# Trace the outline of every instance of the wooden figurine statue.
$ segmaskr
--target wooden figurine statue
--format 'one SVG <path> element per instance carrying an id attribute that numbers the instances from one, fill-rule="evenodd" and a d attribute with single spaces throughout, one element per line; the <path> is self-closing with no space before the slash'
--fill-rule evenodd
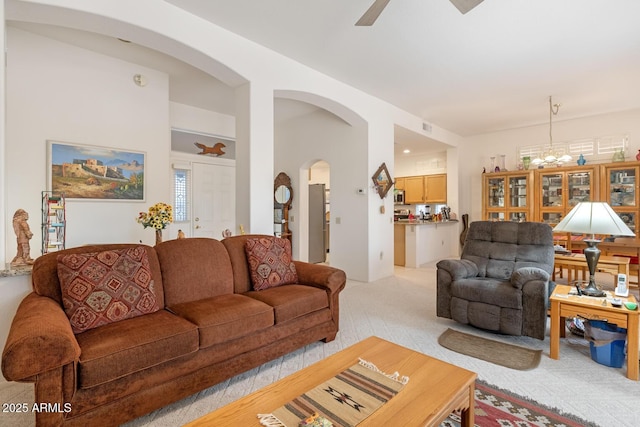
<path id="1" fill-rule="evenodd" d="M 28 213 L 23 209 L 19 209 L 14 213 L 13 220 L 13 226 L 17 239 L 17 253 L 11 262 L 11 266 L 20 266 L 31 265 L 35 262 L 30 256 L 30 245 L 29 241 L 33 236 L 27 221 L 29 217 Z"/>
<path id="2" fill-rule="evenodd" d="M 207 146 L 203 144 L 196 142 L 193 144 L 202 150 L 202 151 L 196 154 L 206 155 L 204 154 L 212 154 L 216 156 L 220 156 L 225 154 L 225 153 L 222 149 L 227 146 L 224 144 L 219 142 L 212 146 Z"/>
<path id="3" fill-rule="evenodd" d="M 180 229 L 178 231 L 177 238 L 180 239 L 184 239 L 186 237 L 184 232 Z"/>

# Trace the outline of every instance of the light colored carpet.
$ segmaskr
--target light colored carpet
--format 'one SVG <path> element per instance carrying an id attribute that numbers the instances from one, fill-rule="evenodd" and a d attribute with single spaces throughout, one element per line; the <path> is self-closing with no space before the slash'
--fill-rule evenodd
<path id="1" fill-rule="evenodd" d="M 436 271 L 433 264 L 419 269 L 396 268 L 396 276 L 370 283 L 349 281 L 341 296 L 341 328 L 335 341 L 326 344 L 318 342 L 231 379 L 129 423 L 126 427 L 159 426 L 173 427 L 184 424 L 330 355 L 371 335 L 375 335 L 478 373 L 480 379 L 496 386 L 594 422 L 602 426 L 635 426 L 640 418 L 640 383 L 626 378 L 626 365 L 621 369 L 609 368 L 591 360 L 588 345 L 579 339 L 561 340 L 559 361 L 550 359 L 548 332 L 545 341 L 524 337 L 506 337 L 488 333 L 435 316 L 435 283 Z M 437 338 L 448 328 L 454 329 L 542 351 L 542 360 L 536 369 L 524 371 L 510 369 L 451 351 L 438 345 Z M 31 385 L 0 383 L 0 402 L 33 402 L 33 390 Z M 0 413 L 0 425 L 25 427 L 34 425 L 34 415 Z"/>

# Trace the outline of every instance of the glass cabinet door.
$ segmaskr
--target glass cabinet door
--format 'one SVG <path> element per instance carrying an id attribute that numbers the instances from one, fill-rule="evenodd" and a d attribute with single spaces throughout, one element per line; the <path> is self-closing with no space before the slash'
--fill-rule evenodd
<path id="1" fill-rule="evenodd" d="M 629 229 L 636 233 L 636 213 L 634 212 L 618 212 L 619 217 L 623 220 L 622 221 L 629 227 Z"/>
<path id="2" fill-rule="evenodd" d="M 570 172 L 567 177 L 568 185 L 568 201 L 569 209 L 581 202 L 590 201 L 591 199 L 592 177 L 590 172 Z"/>
<path id="3" fill-rule="evenodd" d="M 527 216 L 526 212 L 511 212 L 509 216 L 509 221 L 516 222 L 523 222 L 527 221 Z"/>
<path id="4" fill-rule="evenodd" d="M 558 173 L 556 174 L 541 174 L 541 180 L 542 202 L 542 207 L 563 207 L 563 196 L 562 192 L 563 188 L 563 173 Z"/>
<path id="5" fill-rule="evenodd" d="M 542 215 L 542 222 L 549 224 L 553 226 L 557 225 L 561 220 L 563 215 L 561 213 L 553 212 L 544 212 Z"/>
<path id="6" fill-rule="evenodd" d="M 488 214 L 488 218 L 486 218 L 490 221 L 503 221 L 505 220 L 505 216 L 504 212 L 489 212 Z"/>
<path id="7" fill-rule="evenodd" d="M 505 179 L 504 177 L 496 177 L 488 179 L 488 185 L 487 187 L 489 194 L 486 195 L 488 202 L 488 207 L 493 208 L 504 207 L 505 205 L 504 201 Z"/>
<path id="8" fill-rule="evenodd" d="M 630 169 L 615 169 L 609 171 L 609 202 L 612 207 L 631 207 L 636 206 L 636 168 Z"/>
<path id="9" fill-rule="evenodd" d="M 533 197 L 536 190 L 529 187 L 533 184 L 534 175 L 534 171 L 518 170 L 514 171 L 509 171 L 483 174 L 483 199 L 482 197 L 483 217 L 485 220 L 496 221 L 511 221 L 515 222 L 532 221 L 534 214 L 533 208 L 534 206 Z"/>
<path id="10" fill-rule="evenodd" d="M 527 207 L 527 176 L 516 176 L 509 178 L 509 208 L 523 208 Z"/>

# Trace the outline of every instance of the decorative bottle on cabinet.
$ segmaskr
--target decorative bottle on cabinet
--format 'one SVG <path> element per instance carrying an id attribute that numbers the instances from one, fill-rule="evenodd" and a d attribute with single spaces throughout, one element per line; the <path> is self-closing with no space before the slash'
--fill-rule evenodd
<path id="1" fill-rule="evenodd" d="M 585 164 L 586 163 L 586 159 L 584 157 L 581 153 L 577 161 L 577 164 L 581 166 Z"/>
<path id="2" fill-rule="evenodd" d="M 624 162 L 625 160 L 625 155 L 623 149 L 620 149 L 620 151 L 616 151 L 613 156 L 612 161 L 613 162 Z"/>

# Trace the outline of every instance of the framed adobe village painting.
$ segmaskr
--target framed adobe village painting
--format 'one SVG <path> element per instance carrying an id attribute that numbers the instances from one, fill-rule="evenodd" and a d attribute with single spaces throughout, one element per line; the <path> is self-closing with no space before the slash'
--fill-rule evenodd
<path id="1" fill-rule="evenodd" d="M 55 193 L 64 193 L 66 199 L 90 200 L 99 201 L 103 200 L 116 201 L 145 201 L 144 185 L 145 159 L 145 153 L 141 152 L 119 150 L 111 148 L 85 145 L 54 141 L 48 141 L 48 188 Z"/>

